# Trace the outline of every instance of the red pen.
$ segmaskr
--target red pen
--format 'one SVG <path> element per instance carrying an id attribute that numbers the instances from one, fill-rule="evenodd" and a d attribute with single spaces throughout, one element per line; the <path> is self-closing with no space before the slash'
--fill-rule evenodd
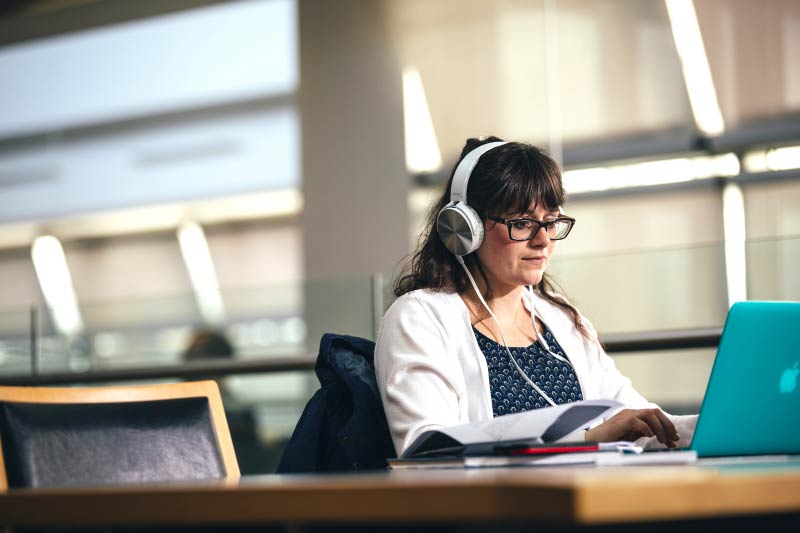
<path id="1" fill-rule="evenodd" d="M 600 451 L 600 446 L 596 443 L 588 443 L 586 444 L 565 445 L 547 446 L 540 446 L 513 448 L 505 450 L 509 455 L 516 456 L 527 455 L 550 454 L 562 453 L 583 452 Z"/>
<path id="2" fill-rule="evenodd" d="M 627 441 L 603 442 L 575 442 L 553 443 L 544 443 L 521 439 L 517 441 L 508 441 L 496 444 L 491 449 L 491 455 L 519 456 L 534 455 L 550 455 L 566 453 L 594 452 L 603 451 L 613 451 L 633 453 L 641 453 L 642 449 Z"/>

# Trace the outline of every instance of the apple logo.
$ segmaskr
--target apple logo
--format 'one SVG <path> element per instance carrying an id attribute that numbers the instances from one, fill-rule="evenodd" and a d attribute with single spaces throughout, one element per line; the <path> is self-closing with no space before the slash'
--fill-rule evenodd
<path id="1" fill-rule="evenodd" d="M 797 377 L 800 372 L 800 368 L 798 368 L 800 361 L 794 363 L 793 367 L 786 369 L 781 375 L 779 388 L 781 393 L 790 393 L 794 391 L 797 385 Z"/>

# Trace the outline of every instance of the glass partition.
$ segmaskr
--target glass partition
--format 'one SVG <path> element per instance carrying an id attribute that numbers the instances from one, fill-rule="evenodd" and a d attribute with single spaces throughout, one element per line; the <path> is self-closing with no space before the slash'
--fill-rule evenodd
<path id="1" fill-rule="evenodd" d="M 791 300 L 800 301 L 800 243 L 800 236 L 792 236 L 779 238 L 751 240 L 746 244 L 747 268 L 748 298 L 754 300 Z"/>
<path id="2" fill-rule="evenodd" d="M 602 254 L 560 257 L 556 255 L 548 272 L 564 288 L 564 292 L 583 314 L 588 317 L 600 334 L 643 332 L 661 330 L 718 327 L 723 324 L 727 311 L 724 246 L 721 242 L 705 245 L 611 252 Z"/>
<path id="3" fill-rule="evenodd" d="M 222 394 L 230 429 L 240 468 L 243 474 L 274 473 L 286 444 L 306 404 L 319 384 L 313 372 L 303 372 L 289 372 L 274 374 L 229 375 L 218 380 Z"/>
<path id="4" fill-rule="evenodd" d="M 393 300 L 391 275 L 376 275 L 372 277 L 331 280 L 320 280 L 247 288 L 223 289 L 220 294 L 224 307 L 224 321 L 215 325 L 204 324 L 196 295 L 191 292 L 174 296 L 81 304 L 80 311 L 85 325 L 83 335 L 67 336 L 57 333 L 46 309 L 13 308 L 0 312 L 0 377 L 107 369 L 180 365 L 187 360 L 191 342 L 208 341 L 208 359 L 237 361 L 315 356 L 321 336 L 328 331 L 374 339 L 383 313 Z M 724 244 L 714 243 L 688 246 L 556 256 L 548 271 L 567 296 L 592 323 L 601 335 L 721 327 L 727 313 Z M 800 278 L 795 274 L 800 260 L 800 236 L 747 241 L 748 297 L 754 300 L 800 300 Z M 229 345 L 227 351 L 207 338 L 196 339 L 201 334 L 222 336 Z M 31 331 L 35 331 L 35 343 L 31 342 Z"/>
<path id="5" fill-rule="evenodd" d="M 634 387 L 649 401 L 657 404 L 671 414 L 698 414 L 701 405 L 716 354 L 716 349 L 678 350 L 628 353 L 617 356 L 611 355 L 618 369 L 631 380 Z"/>
<path id="6" fill-rule="evenodd" d="M 0 346 L 4 347 L 0 360 L 0 375 L 9 376 L 39 374 L 179 365 L 188 361 L 251 361 L 313 356 L 317 351 L 321 335 L 328 332 L 358 336 L 373 339 L 384 307 L 386 285 L 380 276 L 347 279 L 307 281 L 303 283 L 282 283 L 259 287 L 225 288 L 213 296 L 222 302 L 222 320 L 214 324 L 204 321 L 201 311 L 203 294 L 187 293 L 156 297 L 85 303 L 80 304 L 80 314 L 84 325 L 82 334 L 69 336 L 57 332 L 47 309 L 35 309 L 35 315 L 28 309 L 13 309 L 0 313 Z M 36 349 L 30 344 L 31 327 L 35 327 Z"/>
<path id="7" fill-rule="evenodd" d="M 0 374 L 31 374 L 33 361 L 31 357 L 32 350 L 31 335 L 31 323 L 36 311 L 28 308 L 14 308 L 0 311 Z"/>

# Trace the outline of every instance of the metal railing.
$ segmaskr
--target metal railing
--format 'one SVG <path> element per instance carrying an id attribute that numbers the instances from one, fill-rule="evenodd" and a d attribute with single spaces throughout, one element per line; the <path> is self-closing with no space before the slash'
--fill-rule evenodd
<path id="1" fill-rule="evenodd" d="M 175 365 L 161 365 L 148 367 L 138 366 L 92 370 L 85 372 L 57 372 L 34 375 L 16 376 L 0 376 L 0 385 L 31 386 L 48 386 L 78 383 L 88 384 L 105 382 L 156 379 L 200 379 L 233 375 L 274 373 L 296 371 L 310 371 L 314 369 L 316 358 L 315 354 L 301 357 L 291 357 L 255 359 L 241 361 L 205 362 L 194 362 Z M 707 328 L 706 329 L 678 330 L 609 335 L 600 339 L 607 352 L 614 355 L 634 352 L 708 348 L 717 346 L 721 335 L 721 328 Z"/>

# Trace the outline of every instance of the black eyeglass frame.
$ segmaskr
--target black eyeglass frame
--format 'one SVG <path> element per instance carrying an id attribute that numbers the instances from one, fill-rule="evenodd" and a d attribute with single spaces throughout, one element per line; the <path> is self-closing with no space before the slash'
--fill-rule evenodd
<path id="1" fill-rule="evenodd" d="M 532 218 L 524 217 L 510 219 L 506 219 L 498 217 L 488 216 L 487 218 L 495 222 L 501 223 L 507 226 L 508 230 L 509 239 L 514 241 L 521 242 L 532 240 L 543 227 L 547 235 L 547 230 L 546 226 L 561 221 L 569 221 L 569 227 L 565 235 L 561 237 L 551 237 L 548 235 L 549 240 L 561 240 L 567 237 L 576 223 L 576 219 L 574 218 L 563 215 L 551 220 L 541 221 Z M 521 220 L 529 221 L 537 224 L 536 230 L 532 232 L 530 237 L 526 239 L 517 239 L 512 236 L 512 224 Z"/>

